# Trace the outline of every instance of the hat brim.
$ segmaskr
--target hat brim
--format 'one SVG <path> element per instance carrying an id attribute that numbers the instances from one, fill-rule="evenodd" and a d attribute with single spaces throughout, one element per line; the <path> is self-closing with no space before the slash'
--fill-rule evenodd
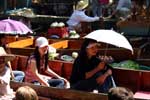
<path id="1" fill-rule="evenodd" d="M 43 44 L 37 47 L 41 48 L 49 45 L 46 43 L 45 44 Z"/>
<path id="2" fill-rule="evenodd" d="M 76 10 L 80 10 L 84 9 L 89 5 L 87 4 L 83 5 L 85 6 L 80 7 L 76 7 Z"/>
<path id="3" fill-rule="evenodd" d="M 9 61 L 11 61 L 15 59 L 15 56 L 11 54 L 3 54 L 5 55 L 0 55 L 0 59 L 1 57 L 4 58 L 4 62 L 7 63 Z"/>

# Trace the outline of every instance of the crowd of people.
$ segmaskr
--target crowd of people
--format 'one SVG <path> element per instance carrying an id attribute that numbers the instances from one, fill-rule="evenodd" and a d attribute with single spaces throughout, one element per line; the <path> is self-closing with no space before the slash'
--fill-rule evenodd
<path id="1" fill-rule="evenodd" d="M 40 37 L 35 40 L 35 49 L 32 55 L 30 55 L 27 61 L 26 71 L 25 72 L 21 71 L 13 70 L 11 68 L 10 60 L 11 61 L 15 58 L 14 55 L 10 55 L 8 51 L 7 50 L 7 45 L 5 41 L 5 37 L 1 37 L 0 46 L 1 44 L 0 51 L 0 89 L 1 89 L 0 93 L 0 97 L 5 95 L 8 94 L 13 94 L 13 90 L 10 87 L 10 83 L 11 77 L 14 77 L 14 80 L 18 82 L 27 82 L 38 85 L 41 85 L 49 87 L 54 87 L 66 89 L 80 90 L 81 91 L 92 92 L 96 90 L 101 93 L 108 93 L 108 96 L 109 100 L 134 100 L 132 91 L 123 87 L 116 87 L 113 83 L 113 69 L 106 63 L 99 58 L 99 45 L 97 41 L 90 39 L 85 39 L 80 49 L 79 54 L 79 55 L 75 60 L 73 64 L 73 67 L 71 75 L 70 80 L 68 80 L 54 72 L 49 66 L 48 63 L 48 55 L 50 51 L 50 48 L 54 48 L 49 46 L 49 44 L 48 40 L 44 37 Z M 104 10 L 109 4 L 109 0 L 92 0 L 89 2 L 88 0 L 82 0 L 77 3 L 76 8 L 76 9 L 72 14 L 67 22 L 69 29 L 69 30 L 73 30 L 82 31 L 81 24 L 83 22 L 91 22 L 100 20 L 100 18 L 103 18 L 104 14 Z M 120 19 L 126 19 L 131 15 L 133 4 L 132 6 L 133 0 L 118 0 L 117 4 L 115 8 L 115 9 L 106 17 L 111 18 L 115 16 L 119 18 Z M 38 97 L 35 90 L 27 86 L 23 87 L 21 87 L 16 91 L 15 96 L 15 100 L 38 100 Z M 91 3 L 92 7 L 93 17 L 89 16 L 86 14 L 86 10 L 89 5 L 89 3 Z M 149 3 L 147 0 L 147 6 L 149 9 Z"/>
<path id="2" fill-rule="evenodd" d="M 128 20 L 128 19 L 133 17 L 134 14 L 137 15 L 139 14 L 136 14 L 140 12 L 139 9 L 144 9 L 141 7 L 145 7 L 146 9 L 147 15 L 147 19 L 150 11 L 150 4 L 149 0 L 142 1 L 142 2 L 139 0 L 88 0 L 80 0 L 77 4 L 75 9 L 67 22 L 67 24 L 69 28 L 69 30 L 76 30 L 77 32 L 81 32 L 83 27 L 82 26 L 82 22 L 88 22 L 101 21 L 101 19 L 105 20 L 106 19 L 110 19 L 114 18 L 118 20 L 119 21 L 123 21 Z M 87 25 L 83 26 L 86 27 Z M 93 12 L 92 13 L 92 14 L 89 13 Z M 102 28 L 104 27 L 99 27 Z"/>
<path id="3" fill-rule="evenodd" d="M 110 96 L 110 100 L 131 100 L 133 99 L 120 99 L 125 98 L 127 96 L 132 97 L 132 94 L 127 94 L 128 91 L 122 88 L 112 89 L 117 87 L 113 85 L 112 75 L 113 71 L 111 67 L 104 62 L 98 57 L 98 53 L 99 45 L 97 41 L 90 39 L 85 39 L 82 45 L 80 50 L 79 55 L 75 60 L 73 66 L 72 73 L 70 79 L 71 80 L 68 80 L 60 76 L 48 67 L 48 56 L 49 48 L 53 48 L 48 46 L 48 40 L 44 37 L 38 37 L 35 41 L 35 50 L 32 55 L 28 58 L 27 62 L 26 71 L 22 73 L 24 73 L 25 74 L 20 82 L 24 81 L 27 82 L 38 85 L 41 85 L 49 87 L 53 87 L 70 89 L 84 91 L 89 92 L 93 92 L 96 90 L 101 93 L 108 93 L 108 96 Z M 8 67 L 8 62 L 12 61 L 15 57 L 14 55 L 5 53 L 1 53 L 0 56 L 0 87 L 2 90 L 0 93 L 1 98 L 5 95 L 11 95 L 12 98 L 16 98 L 16 100 L 37 100 L 38 97 L 35 91 L 31 88 L 26 86 L 27 87 L 21 87 L 14 93 L 10 86 L 11 74 L 11 70 L 9 65 Z M 120 97 L 116 97 L 113 97 L 117 95 L 124 95 L 126 96 L 119 99 L 111 99 L 114 98 L 119 98 Z M 26 91 L 27 88 L 29 92 Z M 29 98 L 27 99 L 24 98 Z"/>

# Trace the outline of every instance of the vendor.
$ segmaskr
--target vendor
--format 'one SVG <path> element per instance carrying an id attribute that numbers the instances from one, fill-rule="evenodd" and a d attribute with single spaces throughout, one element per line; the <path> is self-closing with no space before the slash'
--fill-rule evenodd
<path id="1" fill-rule="evenodd" d="M 87 16 L 85 13 L 86 9 L 88 6 L 88 1 L 84 1 L 82 0 L 78 2 L 76 6 L 76 10 L 73 12 L 71 16 L 67 22 L 68 26 L 69 26 L 69 30 L 76 30 L 77 32 L 81 32 L 82 31 L 81 26 L 81 22 L 93 22 L 99 20 L 99 17 L 96 16 L 94 17 Z"/>

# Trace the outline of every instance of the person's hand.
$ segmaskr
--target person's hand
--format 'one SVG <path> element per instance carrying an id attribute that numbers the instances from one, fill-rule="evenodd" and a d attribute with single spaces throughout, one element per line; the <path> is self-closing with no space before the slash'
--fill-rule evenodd
<path id="1" fill-rule="evenodd" d="M 103 70 L 105 67 L 105 62 L 100 62 L 97 67 L 98 69 L 99 70 Z"/>
<path id="2" fill-rule="evenodd" d="M 104 17 L 100 16 L 99 19 L 101 21 L 105 20 L 104 19 Z"/>
<path id="3" fill-rule="evenodd" d="M 104 20 L 107 20 L 112 18 L 112 15 L 107 16 L 109 17 L 103 17 Z"/>
<path id="4" fill-rule="evenodd" d="M 70 88 L 70 82 L 66 80 L 65 83 L 65 88 Z"/>
<path id="5" fill-rule="evenodd" d="M 67 79 L 63 78 L 60 79 L 64 80 L 65 84 L 65 88 L 70 88 L 70 83 Z"/>
<path id="6" fill-rule="evenodd" d="M 103 74 L 104 75 L 99 76 L 96 80 L 99 85 L 103 84 L 106 78 L 107 77 Z"/>
<path id="7" fill-rule="evenodd" d="M 108 70 L 107 70 L 106 74 L 105 72 L 106 76 L 108 76 L 112 75 L 112 70 L 110 69 Z"/>

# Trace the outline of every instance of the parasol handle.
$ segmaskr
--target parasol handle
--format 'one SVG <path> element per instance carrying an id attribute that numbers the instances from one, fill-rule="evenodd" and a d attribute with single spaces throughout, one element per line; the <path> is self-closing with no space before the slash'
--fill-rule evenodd
<path id="1" fill-rule="evenodd" d="M 104 57 L 107 56 L 108 44 L 106 44 L 105 52 L 104 53 Z"/>

